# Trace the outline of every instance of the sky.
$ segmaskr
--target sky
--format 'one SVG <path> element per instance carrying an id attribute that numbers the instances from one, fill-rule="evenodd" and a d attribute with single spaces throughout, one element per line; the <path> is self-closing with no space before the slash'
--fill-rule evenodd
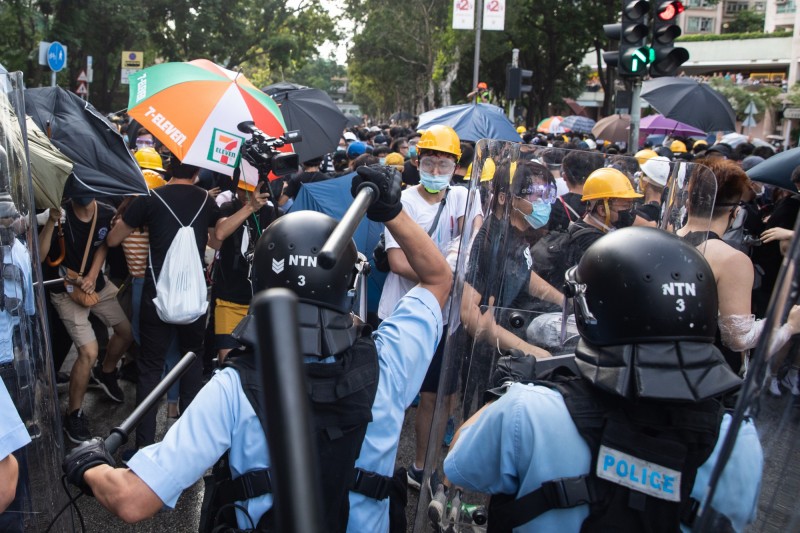
<path id="1" fill-rule="evenodd" d="M 345 36 L 341 41 L 337 42 L 326 41 L 320 48 L 320 56 L 326 58 L 330 57 L 335 60 L 338 64 L 346 65 L 347 55 L 347 49 L 350 43 L 349 35 L 352 31 L 354 26 L 352 20 L 344 20 L 339 22 L 339 28 Z M 328 10 L 332 17 L 338 17 L 343 13 L 342 6 L 334 0 L 321 0 L 322 5 Z M 294 6 L 300 4 L 303 0 L 288 0 L 287 5 Z"/>

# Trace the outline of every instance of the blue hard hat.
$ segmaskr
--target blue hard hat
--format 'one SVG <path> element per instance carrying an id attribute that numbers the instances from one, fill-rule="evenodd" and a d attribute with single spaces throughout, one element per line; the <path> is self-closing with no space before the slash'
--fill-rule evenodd
<path id="1" fill-rule="evenodd" d="M 350 144 L 347 149 L 347 156 L 350 160 L 354 159 L 363 154 L 367 152 L 367 144 L 361 141 L 357 141 Z"/>

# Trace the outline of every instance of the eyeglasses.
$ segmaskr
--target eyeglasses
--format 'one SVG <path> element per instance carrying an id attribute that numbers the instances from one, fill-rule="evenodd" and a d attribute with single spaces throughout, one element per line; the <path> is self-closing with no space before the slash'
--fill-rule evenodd
<path id="1" fill-rule="evenodd" d="M 448 174 L 453 172 L 456 166 L 456 162 L 447 158 L 440 158 L 429 156 L 420 159 L 419 165 L 421 170 L 427 172 L 434 172 L 434 170 L 438 170 L 442 174 Z"/>

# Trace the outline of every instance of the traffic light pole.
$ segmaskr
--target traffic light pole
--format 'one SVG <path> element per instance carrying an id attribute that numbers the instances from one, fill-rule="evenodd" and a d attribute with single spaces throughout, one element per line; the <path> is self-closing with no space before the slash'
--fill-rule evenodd
<path id="1" fill-rule="evenodd" d="M 642 78 L 636 78 L 632 80 L 632 93 L 630 115 L 630 131 L 628 153 L 632 155 L 638 150 L 639 142 L 639 131 L 641 112 L 641 102 L 640 97 L 642 89 Z"/>
<path id="2" fill-rule="evenodd" d="M 475 45 L 473 73 L 472 87 L 474 91 L 479 82 L 480 47 L 481 47 L 482 16 L 483 12 L 483 0 L 477 0 L 476 5 L 476 17 L 475 40 Z M 477 92 L 473 99 L 473 103 L 477 103 L 478 95 Z"/>
<path id="3" fill-rule="evenodd" d="M 515 99 L 511 99 L 509 102 L 508 116 L 509 120 L 513 123 L 515 122 Z M 516 69 L 519 65 L 519 49 L 515 48 L 512 51 L 512 56 L 511 67 Z"/>

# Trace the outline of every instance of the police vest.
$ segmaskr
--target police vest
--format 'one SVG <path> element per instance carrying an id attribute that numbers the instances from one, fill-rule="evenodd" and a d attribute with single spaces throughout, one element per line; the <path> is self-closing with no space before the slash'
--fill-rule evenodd
<path id="1" fill-rule="evenodd" d="M 371 330 L 365 326 L 361 336 L 352 347 L 337 356 L 334 363 L 309 363 L 304 365 L 307 378 L 307 391 L 311 406 L 317 447 L 321 468 L 321 487 L 324 498 L 324 522 L 326 531 L 335 532 L 346 530 L 349 514 L 349 491 L 354 490 L 379 499 L 388 497 L 392 479 L 355 468 L 355 462 L 359 455 L 368 424 L 372 419 L 371 410 L 377 390 L 379 372 L 376 347 L 370 336 Z M 211 475 L 204 477 L 205 491 L 200 523 L 200 533 L 238 531 L 234 504 L 272 492 L 269 468 L 250 471 L 233 480 L 226 453 L 214 467 Z M 223 366 L 235 369 L 239 374 L 243 390 L 258 417 L 266 436 L 266 410 L 263 404 L 262 386 L 256 367 L 255 355 L 251 350 L 241 349 L 230 353 Z M 269 509 L 257 523 L 256 531 L 275 531 L 274 513 Z"/>
<path id="2" fill-rule="evenodd" d="M 659 401 L 632 401 L 600 391 L 569 371 L 561 369 L 548 376 L 548 380 L 533 383 L 555 389 L 562 395 L 574 423 L 589 447 L 592 455 L 592 470 L 586 475 L 547 481 L 539 488 L 525 495 L 493 495 L 490 501 L 488 533 L 504 532 L 526 523 L 549 510 L 589 504 L 589 514 L 582 525 L 581 532 L 679 532 L 681 522 L 691 526 L 700 504 L 690 497 L 697 470 L 710 456 L 717 441 L 723 410 L 720 402 L 713 399 L 691 404 Z"/>

